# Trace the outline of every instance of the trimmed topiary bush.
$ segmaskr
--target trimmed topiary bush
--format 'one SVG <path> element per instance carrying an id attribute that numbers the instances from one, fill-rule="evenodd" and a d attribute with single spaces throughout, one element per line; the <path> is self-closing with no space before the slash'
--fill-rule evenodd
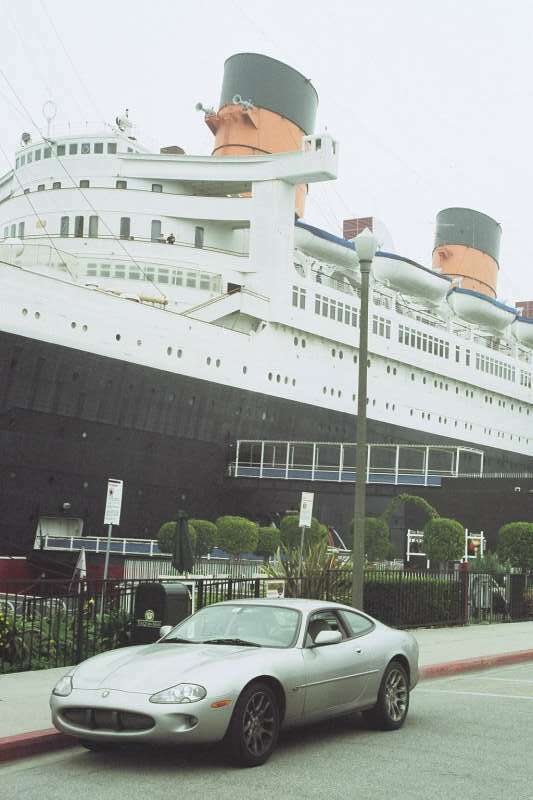
<path id="1" fill-rule="evenodd" d="M 280 529 L 281 541 L 288 549 L 295 549 L 300 547 L 301 535 L 301 530 L 299 524 L 299 516 L 294 514 L 283 517 L 280 524 Z M 327 527 L 323 525 L 313 516 L 311 526 L 305 530 L 304 549 L 308 550 L 311 546 L 327 540 Z"/>
<path id="2" fill-rule="evenodd" d="M 460 559 L 464 553 L 464 528 L 458 521 L 441 517 L 434 517 L 427 522 L 424 528 L 424 549 L 428 557 L 432 560 L 442 562 L 456 560 Z"/>
<path id="3" fill-rule="evenodd" d="M 241 553 L 249 553 L 254 552 L 257 545 L 258 537 L 258 526 L 253 522 L 245 518 L 237 516 L 224 516 L 216 519 L 216 525 L 218 537 L 218 546 L 235 557 L 239 557 Z"/>
<path id="4" fill-rule="evenodd" d="M 194 530 L 195 542 L 194 548 L 196 556 L 204 556 L 211 552 L 217 544 L 217 529 L 216 524 L 207 520 L 197 519 L 191 519 L 189 522 L 189 531 L 191 534 Z"/>
<path id="5" fill-rule="evenodd" d="M 259 527 L 258 532 L 258 539 L 255 551 L 257 554 L 261 555 L 267 559 L 270 556 L 278 551 L 281 541 L 280 532 L 276 527 L 269 526 L 271 527 Z"/>
<path id="6" fill-rule="evenodd" d="M 176 521 L 169 521 L 162 525 L 157 535 L 157 539 L 160 551 L 163 553 L 173 554 L 174 550 L 174 543 L 176 535 L 177 527 Z M 189 523 L 188 529 L 191 542 L 194 552 L 196 545 L 196 533 L 192 525 Z"/>
<path id="7" fill-rule="evenodd" d="M 533 569 L 533 523 L 527 522 L 511 522 L 501 527 L 498 533 L 498 552 L 501 558 L 510 562 L 512 566 L 523 569 Z"/>

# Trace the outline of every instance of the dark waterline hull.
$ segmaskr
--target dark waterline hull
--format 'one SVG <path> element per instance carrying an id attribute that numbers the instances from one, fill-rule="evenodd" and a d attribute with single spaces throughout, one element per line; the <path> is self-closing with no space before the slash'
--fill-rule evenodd
<path id="1" fill-rule="evenodd" d="M 125 484 L 121 524 L 115 535 L 154 537 L 161 523 L 174 517 L 179 506 L 193 516 L 213 518 L 222 513 L 238 513 L 254 517 L 257 511 L 257 482 L 236 481 L 226 475 L 237 439 L 353 441 L 355 437 L 355 417 L 348 414 L 208 382 L 0 332 L 0 553 L 20 553 L 32 548 L 39 516 L 61 516 L 64 502 L 70 504 L 68 516 L 83 518 L 86 535 L 102 534 L 107 477 L 123 478 Z M 461 440 L 446 438 L 369 419 L 368 441 L 433 444 L 468 444 Z M 325 522 L 338 525 L 350 515 L 351 500 L 348 492 L 316 485 L 314 490 L 324 497 Z M 485 472 L 533 470 L 533 458 L 485 447 Z M 267 515 L 281 513 L 298 502 L 298 492 L 291 503 L 285 487 L 270 488 Z"/>

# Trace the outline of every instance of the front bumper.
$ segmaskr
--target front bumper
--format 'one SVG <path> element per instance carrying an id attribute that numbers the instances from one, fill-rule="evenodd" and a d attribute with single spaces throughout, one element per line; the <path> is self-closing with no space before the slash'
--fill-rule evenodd
<path id="1" fill-rule="evenodd" d="M 230 704 L 220 708 L 212 708 L 211 703 L 219 698 L 207 697 L 198 702 L 182 704 L 156 704 L 149 701 L 150 695 L 116 690 L 101 689 L 94 690 L 74 689 L 68 697 L 51 696 L 50 703 L 53 725 L 61 732 L 81 739 L 122 743 L 133 742 L 162 742 L 202 743 L 218 741 L 224 737 L 231 718 L 235 697 Z"/>

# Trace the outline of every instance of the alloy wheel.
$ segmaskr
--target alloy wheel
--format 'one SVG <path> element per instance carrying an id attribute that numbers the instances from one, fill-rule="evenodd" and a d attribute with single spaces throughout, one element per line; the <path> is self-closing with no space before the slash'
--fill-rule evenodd
<path id="1" fill-rule="evenodd" d="M 400 669 L 392 668 L 388 674 L 384 688 L 384 697 L 386 710 L 390 719 L 395 723 L 399 723 L 405 715 L 407 710 L 408 694 L 408 689 L 404 673 Z"/>
<path id="2" fill-rule="evenodd" d="M 270 698 L 265 692 L 258 690 L 251 696 L 246 705 L 243 714 L 243 736 L 245 745 L 250 754 L 256 757 L 260 757 L 269 750 L 274 739 L 276 727 L 275 722 L 275 711 Z"/>

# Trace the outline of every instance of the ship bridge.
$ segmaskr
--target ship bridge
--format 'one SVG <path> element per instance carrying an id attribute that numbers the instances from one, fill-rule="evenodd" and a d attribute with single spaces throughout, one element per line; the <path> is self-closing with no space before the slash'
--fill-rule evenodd
<path id="1" fill-rule="evenodd" d="M 343 482 L 355 482 L 356 444 L 350 443 L 256 440 L 237 440 L 234 460 L 229 465 L 229 477 L 242 478 Z M 371 484 L 418 486 L 440 486 L 443 478 L 472 477 L 483 477 L 484 451 L 464 446 L 448 446 L 405 444 L 380 444 L 367 444 L 367 468 L 366 483 Z"/>

